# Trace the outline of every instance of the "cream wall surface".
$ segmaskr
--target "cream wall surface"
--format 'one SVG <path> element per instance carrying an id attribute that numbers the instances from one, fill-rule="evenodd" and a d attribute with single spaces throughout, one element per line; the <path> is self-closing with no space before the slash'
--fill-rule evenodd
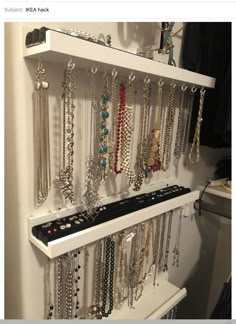
<path id="1" fill-rule="evenodd" d="M 5 30 L 5 204 L 5 302 L 6 308 L 5 319 L 42 319 L 44 315 L 45 281 L 44 272 L 46 257 L 32 245 L 28 242 L 27 223 L 27 217 L 31 215 L 40 214 L 61 206 L 60 196 L 52 189 L 46 202 L 40 209 L 35 210 L 33 202 L 34 196 L 32 103 L 32 98 L 34 75 L 37 62 L 25 61 L 22 54 L 25 35 L 22 28 L 28 25 L 35 28 L 45 25 L 53 27 L 58 26 L 76 27 L 89 32 L 102 39 L 108 34 L 112 34 L 112 46 L 135 53 L 138 48 L 148 48 L 155 42 L 159 43 L 160 31 L 160 23 L 121 23 L 5 23 Z M 201 218 L 197 217 L 183 219 L 181 242 L 181 263 L 179 268 L 170 267 L 169 272 L 170 281 L 180 287 L 187 287 L 188 295 L 179 310 L 179 318 L 204 318 L 208 316 L 213 306 L 208 304 L 208 299 L 211 294 L 211 300 L 216 300 L 219 290 L 212 292 L 211 287 L 218 239 L 222 239 L 222 225 L 217 216 L 204 214 Z M 180 184 L 194 189 L 213 175 L 216 162 L 228 152 L 224 150 L 218 150 L 201 147 L 201 161 L 196 165 L 185 165 L 181 158 L 177 171 L 173 164 L 167 173 L 160 172 L 147 181 L 146 186 L 165 180 L 176 178 Z M 81 194 L 83 190 L 86 148 L 87 130 L 83 123 L 87 121 L 88 94 L 86 90 L 88 82 L 87 71 L 78 70 L 78 94 L 79 98 L 76 102 L 75 120 L 78 126 L 75 144 L 75 158 L 76 198 L 76 203 L 79 204 Z M 59 167 L 60 155 L 60 118 L 59 107 L 64 66 L 44 63 L 50 83 L 50 129 L 52 156 L 52 174 L 54 179 Z M 127 187 L 126 180 L 122 177 L 110 180 L 101 188 L 100 193 L 103 197 L 113 193 L 119 193 Z M 175 48 L 174 57 L 178 67 L 180 64 L 180 55 L 182 38 L 181 34 L 174 39 Z M 141 90 L 137 95 L 137 115 L 134 122 L 138 125 L 139 121 Z M 101 91 L 102 72 L 97 77 L 97 97 Z M 175 29 L 181 27 L 182 23 L 177 23 Z M 137 135 L 132 146 L 136 147 Z M 224 225 L 228 230 L 230 224 Z M 174 220 L 173 227 L 177 224 Z"/>

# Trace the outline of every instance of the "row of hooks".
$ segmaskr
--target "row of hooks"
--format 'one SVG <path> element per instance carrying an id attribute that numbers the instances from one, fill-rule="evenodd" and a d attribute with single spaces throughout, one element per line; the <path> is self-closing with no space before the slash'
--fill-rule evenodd
<path id="1" fill-rule="evenodd" d="M 72 69 L 76 68 L 75 67 L 75 63 L 70 58 L 67 64 L 67 68 Z M 114 68 L 111 73 L 113 79 L 116 79 L 118 75 L 118 71 Z M 136 78 L 133 72 L 131 72 L 129 76 L 129 82 L 134 82 Z M 98 68 L 93 66 L 90 70 L 90 72 L 94 75 L 98 72 Z M 184 82 L 181 87 L 181 89 L 183 92 L 187 90 L 188 88 L 188 87 Z M 147 75 L 144 80 L 145 83 L 148 84 L 152 81 L 151 80 Z M 164 85 L 164 82 L 161 78 L 158 82 L 158 86 L 161 87 Z M 191 92 L 194 93 L 196 92 L 198 88 L 193 85 L 191 88 Z M 39 70 L 42 65 L 42 59 L 41 57 L 39 59 L 38 68 Z M 205 93 L 205 90 L 203 86 L 200 90 L 200 93 L 203 94 Z M 175 88 L 176 86 L 176 82 L 175 84 L 173 80 L 170 85 L 171 86 Z M 108 73 L 106 72 L 104 72 L 103 78 L 106 79 L 108 75 Z"/>

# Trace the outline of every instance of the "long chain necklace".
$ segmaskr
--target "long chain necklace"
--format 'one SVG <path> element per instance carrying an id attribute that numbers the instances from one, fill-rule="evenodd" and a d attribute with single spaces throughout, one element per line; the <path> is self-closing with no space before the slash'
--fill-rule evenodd
<path id="1" fill-rule="evenodd" d="M 127 105 L 125 106 L 124 113 L 123 134 L 121 146 L 121 166 L 123 170 L 123 171 L 128 178 L 129 180 L 129 185 L 131 185 L 135 180 L 135 174 L 131 167 L 131 142 L 134 125 L 134 116 L 133 118 L 134 110 L 133 112 L 134 106 L 134 84 L 135 76 L 129 78 L 128 96 L 127 101 Z"/>
<path id="2" fill-rule="evenodd" d="M 109 116 L 108 107 L 109 109 L 110 94 L 108 88 L 108 78 L 105 82 L 104 86 L 104 90 L 102 96 L 101 95 L 102 100 L 101 105 L 101 110 L 102 108 L 101 115 L 100 134 L 100 138 L 99 157 L 99 161 L 101 169 L 101 182 L 105 181 L 108 175 L 107 173 L 108 165 L 108 137 L 109 131 L 107 127 L 108 123 L 107 124 L 107 120 Z"/>
<path id="3" fill-rule="evenodd" d="M 107 317 L 111 314 L 113 307 L 113 280 L 114 272 L 115 252 L 115 243 L 109 236 L 105 241 L 105 251 L 104 249 L 105 261 L 104 275 L 103 282 L 103 294 L 102 301 L 103 299 L 102 306 L 102 315 L 103 317 Z M 107 296 L 109 300 L 109 306 L 108 310 L 106 310 L 107 302 Z"/>
<path id="4" fill-rule="evenodd" d="M 42 62 L 40 62 L 37 69 L 36 73 L 35 90 L 34 95 L 35 101 L 34 122 L 35 144 L 35 175 L 35 203 L 36 207 L 41 206 L 46 199 L 49 191 L 51 187 L 51 178 L 50 155 L 50 150 L 49 127 L 49 115 L 48 92 L 49 84 L 47 80 L 46 73 L 44 68 Z"/>
<path id="5" fill-rule="evenodd" d="M 118 99 L 118 95 L 117 86 L 118 82 L 117 75 L 118 75 L 117 71 L 113 70 L 112 75 L 112 83 L 111 100 L 111 104 L 112 108 L 111 113 L 111 121 L 112 119 L 111 126 L 111 130 L 109 138 L 109 153 L 108 151 L 109 157 L 109 167 L 110 171 L 114 172 L 114 167 L 115 159 L 114 161 L 115 153 L 115 147 L 116 143 L 115 142 L 115 138 L 117 123 L 117 115 Z"/>
<path id="6" fill-rule="evenodd" d="M 192 87 L 188 95 L 188 100 L 185 110 L 184 108 L 183 125 L 183 132 L 181 146 L 181 153 L 183 154 L 187 154 L 188 150 L 189 140 L 190 130 L 191 122 L 193 107 L 194 100 L 194 96 L 197 90 L 197 88 Z"/>
<path id="7" fill-rule="evenodd" d="M 96 265 L 95 274 L 96 272 L 95 279 L 95 288 L 94 301 L 92 305 L 90 306 L 89 311 L 90 318 L 94 319 L 102 319 L 102 278 L 103 276 L 102 271 L 103 267 L 102 258 L 103 240 L 99 240 L 96 244 L 95 251 L 95 261 Z"/>
<path id="8" fill-rule="evenodd" d="M 94 155 L 94 151 L 95 131 L 95 120 L 94 115 L 96 111 L 96 104 L 94 92 L 95 92 L 95 75 L 98 69 L 91 69 L 91 100 L 90 123 L 90 136 L 89 155 L 87 159 L 87 168 L 85 186 L 85 192 L 83 193 L 82 200 L 84 206 L 86 210 L 86 214 L 89 220 L 93 220 L 97 216 L 99 205 L 100 207 L 99 200 L 99 196 L 98 192 L 100 183 L 100 166 L 96 163 Z M 101 149 L 105 149 L 102 146 Z"/>
<path id="9" fill-rule="evenodd" d="M 74 140 L 74 109 L 75 107 L 73 102 L 74 98 L 74 91 L 75 87 L 74 83 L 75 79 L 75 64 L 70 61 L 67 66 L 64 73 L 64 79 L 63 86 L 64 90 L 63 95 L 63 156 L 62 169 L 60 169 L 55 182 L 56 186 L 58 186 L 62 193 L 66 201 L 73 203 L 74 199 L 73 178 Z"/>
<path id="10" fill-rule="evenodd" d="M 66 263 L 65 270 L 65 319 L 72 319 L 72 313 L 73 295 L 73 275 L 72 260 L 70 252 L 65 255 L 65 265 Z"/>
<path id="11" fill-rule="evenodd" d="M 56 319 L 62 319 L 63 317 L 63 307 L 62 309 L 63 301 L 63 279 L 64 275 L 63 268 L 63 261 L 61 256 L 57 258 L 56 263 L 55 271 L 56 283 L 56 289 L 57 287 L 56 294 Z"/>
<path id="12" fill-rule="evenodd" d="M 178 117 L 178 122 L 177 126 L 176 137 L 174 153 L 176 160 L 180 160 L 179 159 L 181 155 L 181 144 L 182 140 L 184 137 L 183 130 L 186 128 L 183 128 L 184 124 L 184 115 L 185 99 L 185 95 L 187 88 L 187 86 L 182 86 L 181 89 L 182 93 L 181 94 L 180 105 Z"/>
<path id="13" fill-rule="evenodd" d="M 159 254 L 160 248 L 160 244 L 161 226 L 161 222 L 162 216 L 158 216 L 156 220 L 156 231 L 154 243 L 156 245 L 153 248 L 153 263 L 155 266 L 154 271 L 155 269 L 153 281 L 153 286 L 157 285 L 156 284 L 156 279 L 158 270 Z"/>
<path id="14" fill-rule="evenodd" d="M 115 309 L 119 309 L 121 305 L 120 298 L 121 300 L 121 289 L 122 285 L 121 280 L 122 266 L 121 268 L 122 252 L 122 244 L 124 233 L 123 231 L 122 231 L 115 236 L 116 247 L 115 262 L 115 268 L 116 270 L 114 274 L 114 290 L 113 288 L 114 294 L 114 307 Z"/>
<path id="15" fill-rule="evenodd" d="M 83 275 L 83 303 L 82 314 L 81 319 L 87 319 L 88 311 L 87 301 L 88 297 L 88 284 L 87 280 L 88 272 L 88 259 L 89 257 L 88 248 L 86 245 L 83 249 L 84 255 L 84 263 L 83 270 L 84 268 Z"/>
<path id="16" fill-rule="evenodd" d="M 126 89 L 123 83 L 121 83 L 120 86 L 120 102 L 118 112 L 118 121 L 116 131 L 116 144 L 114 162 L 114 172 L 117 174 L 121 173 L 123 170 L 123 168 L 121 162 L 121 154 L 123 147 L 122 147 L 124 136 L 124 117 L 125 113 L 126 95 Z M 120 169 L 118 169 L 118 164 L 119 156 L 120 154 Z"/>
<path id="17" fill-rule="evenodd" d="M 178 267 L 179 267 L 180 255 L 180 240 L 181 234 L 182 216 L 183 210 L 181 206 L 179 209 L 179 218 L 177 230 L 176 235 L 175 245 L 173 251 L 173 260 L 172 265 Z"/>
<path id="18" fill-rule="evenodd" d="M 146 78 L 145 77 L 143 91 L 144 89 L 143 98 L 143 107 L 141 119 L 142 126 L 141 128 L 139 145 L 137 154 L 136 173 L 136 179 L 134 185 L 134 190 L 136 191 L 140 190 L 143 182 L 144 177 L 147 175 L 148 169 L 148 130 L 149 126 L 150 110 L 151 88 L 150 83 L 150 79 Z"/>
<path id="19" fill-rule="evenodd" d="M 76 250 L 73 254 L 74 258 L 74 286 L 74 294 L 73 292 L 74 300 L 73 304 L 74 306 L 74 317 L 76 320 L 79 316 L 79 310 L 80 306 L 79 299 L 79 295 L 80 287 L 79 289 L 80 276 L 79 272 L 81 267 L 79 263 L 80 263 L 80 259 L 79 257 L 81 253 L 79 249 L 76 253 Z"/>
<path id="20" fill-rule="evenodd" d="M 163 271 L 168 271 L 168 265 L 169 249 L 170 245 L 171 233 L 172 221 L 173 211 L 169 211 L 171 212 L 168 212 L 169 217 L 168 221 L 167 234 L 166 240 L 165 255 L 164 262 Z"/>
<path id="21" fill-rule="evenodd" d="M 158 264 L 158 272 L 160 272 L 162 271 L 164 267 L 163 268 L 164 256 L 164 244 L 165 238 L 166 226 L 166 222 L 167 214 L 165 213 L 161 216 L 162 218 L 162 224 L 160 240 L 160 250 Z"/>
<path id="22" fill-rule="evenodd" d="M 163 143 L 163 148 L 161 166 L 161 170 L 165 171 L 169 168 L 171 156 L 171 151 L 172 137 L 174 121 L 175 110 L 174 103 L 174 96 L 175 92 L 176 84 L 171 84 L 170 86 L 170 90 L 166 115 L 165 129 Z"/>
<path id="23" fill-rule="evenodd" d="M 199 161 L 200 155 L 200 135 L 202 119 L 202 115 L 204 102 L 205 94 L 206 90 L 202 89 L 201 88 L 200 93 L 199 109 L 198 113 L 197 122 L 194 136 L 192 144 L 189 155 L 189 160 L 193 163 L 195 163 Z M 193 158 L 193 154 L 195 149 L 196 149 L 196 153 L 195 158 Z"/>
<path id="24" fill-rule="evenodd" d="M 150 156 L 148 160 L 148 164 L 152 171 L 155 172 L 159 170 L 160 170 L 161 165 L 160 158 L 160 139 L 161 125 L 162 115 L 163 95 L 163 88 L 164 82 L 159 80 L 158 85 L 158 100 L 157 104 L 156 121 L 154 127 L 152 131 L 151 148 Z"/>
<path id="25" fill-rule="evenodd" d="M 48 310 L 47 312 L 46 319 L 52 319 L 53 315 L 53 313 L 54 307 L 52 302 L 51 285 L 51 264 L 52 260 L 51 262 L 50 258 L 46 266 L 47 268 L 46 274 L 47 282 L 48 304 Z"/>

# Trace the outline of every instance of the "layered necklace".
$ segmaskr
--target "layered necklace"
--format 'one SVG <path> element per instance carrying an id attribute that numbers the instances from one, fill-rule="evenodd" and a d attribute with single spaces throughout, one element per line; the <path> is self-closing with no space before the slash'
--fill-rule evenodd
<path id="1" fill-rule="evenodd" d="M 62 85 L 64 90 L 63 94 L 63 148 L 62 167 L 56 177 L 55 184 L 60 190 L 66 200 L 67 201 L 74 202 L 73 174 L 74 150 L 74 107 L 75 71 L 75 64 L 70 60 L 64 73 L 64 80 Z"/>
<path id="2" fill-rule="evenodd" d="M 164 82 L 159 80 L 158 85 L 158 98 L 156 115 L 156 119 L 154 127 L 152 131 L 151 138 L 151 149 L 150 156 L 148 160 L 148 164 L 152 171 L 155 172 L 159 170 L 160 170 L 161 165 L 160 156 L 160 143 L 161 125 L 162 115 L 163 95 L 163 88 Z"/>
<path id="3" fill-rule="evenodd" d="M 48 196 L 48 193 L 51 187 L 51 178 L 50 155 L 49 123 L 48 91 L 49 85 L 47 79 L 45 70 L 42 63 L 40 62 L 37 69 L 36 74 L 35 88 L 34 97 L 35 101 L 34 118 L 35 147 L 35 206 L 37 207 L 41 206 Z"/>
<path id="4" fill-rule="evenodd" d="M 85 186 L 85 190 L 82 197 L 82 201 L 85 208 L 88 219 L 93 221 L 97 214 L 99 206 L 100 206 L 99 201 L 99 194 L 98 194 L 100 182 L 100 174 L 101 168 L 95 160 L 94 152 L 95 132 L 96 131 L 95 122 L 96 105 L 95 96 L 95 75 L 98 69 L 91 69 L 91 97 L 90 120 L 90 125 L 89 129 L 90 139 L 89 150 L 89 154 L 87 158 L 87 165 Z M 104 147 L 101 146 L 101 149 L 104 149 Z"/>
<path id="5" fill-rule="evenodd" d="M 183 117 L 183 131 L 181 145 L 181 153 L 186 155 L 188 151 L 189 141 L 190 130 L 192 114 L 193 109 L 194 97 L 197 90 L 197 88 L 192 87 L 188 94 L 188 97 L 187 104 L 184 110 Z"/>
<path id="6" fill-rule="evenodd" d="M 99 156 L 99 160 L 101 171 L 101 176 L 100 180 L 103 182 L 105 181 L 108 175 L 107 171 L 108 169 L 108 136 L 109 132 L 108 128 L 108 124 L 107 120 L 109 116 L 109 112 L 108 111 L 109 107 L 110 95 L 108 87 L 108 80 L 107 78 L 104 85 L 104 89 L 101 98 L 101 112 L 100 133 L 100 137 Z"/>
<path id="7" fill-rule="evenodd" d="M 200 91 L 200 97 L 198 114 L 196 126 L 193 140 L 190 151 L 189 156 L 189 160 L 193 163 L 195 163 L 199 161 L 200 155 L 200 135 L 202 119 L 203 106 L 204 104 L 205 94 L 206 90 L 202 89 Z M 196 151 L 195 156 L 194 155 L 194 150 Z"/>
<path id="8" fill-rule="evenodd" d="M 150 79 L 145 77 L 143 91 L 143 107 L 141 119 L 141 124 L 142 122 L 141 129 L 137 156 L 136 171 L 136 179 L 134 185 L 134 190 L 136 191 L 140 190 L 143 182 L 144 177 L 147 176 L 147 173 L 149 169 L 148 164 L 148 132 L 149 128 L 150 110 L 151 88 L 150 83 Z"/>
<path id="9" fill-rule="evenodd" d="M 174 122 L 175 110 L 174 103 L 174 99 L 176 84 L 171 83 L 170 87 L 170 91 L 168 100 L 168 104 L 166 114 L 165 125 L 165 129 L 164 133 L 162 154 L 161 167 L 162 170 L 165 171 L 169 168 L 171 157 L 171 149 L 172 137 Z"/>
<path id="10" fill-rule="evenodd" d="M 187 86 L 182 86 L 181 89 L 182 93 L 181 94 L 180 105 L 178 117 L 178 121 L 176 135 L 175 147 L 174 151 L 174 155 L 177 161 L 178 161 L 181 155 L 181 144 L 185 136 L 184 135 L 184 130 L 186 129 L 186 125 L 184 125 L 184 121 L 185 121 L 184 117 L 185 103 L 185 96 L 187 88 Z"/>
<path id="11" fill-rule="evenodd" d="M 135 179 L 135 174 L 131 166 L 131 146 L 132 136 L 134 128 L 134 92 L 135 94 L 134 83 L 135 78 L 134 76 L 130 76 L 129 80 L 128 93 L 127 103 L 124 109 L 124 110 L 123 133 L 121 147 L 121 165 L 123 172 L 127 177 L 129 181 L 129 185 L 133 183 Z"/>

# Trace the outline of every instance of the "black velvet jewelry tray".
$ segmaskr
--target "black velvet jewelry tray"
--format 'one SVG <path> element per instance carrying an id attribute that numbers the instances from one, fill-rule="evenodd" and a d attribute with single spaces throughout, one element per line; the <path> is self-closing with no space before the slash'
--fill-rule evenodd
<path id="1" fill-rule="evenodd" d="M 32 228 L 32 232 L 35 237 L 41 241 L 47 246 L 49 242 L 63 237 L 89 228 L 103 223 L 128 214 L 136 211 L 159 203 L 176 197 L 187 193 L 191 191 L 189 188 L 185 188 L 182 186 L 173 185 L 175 186 L 166 187 L 162 189 L 153 192 L 140 195 L 129 198 L 116 202 L 105 205 L 100 207 L 99 211 L 94 221 L 92 222 L 87 221 L 86 215 L 86 211 L 81 212 L 59 219 L 49 222 L 38 225 Z"/>

